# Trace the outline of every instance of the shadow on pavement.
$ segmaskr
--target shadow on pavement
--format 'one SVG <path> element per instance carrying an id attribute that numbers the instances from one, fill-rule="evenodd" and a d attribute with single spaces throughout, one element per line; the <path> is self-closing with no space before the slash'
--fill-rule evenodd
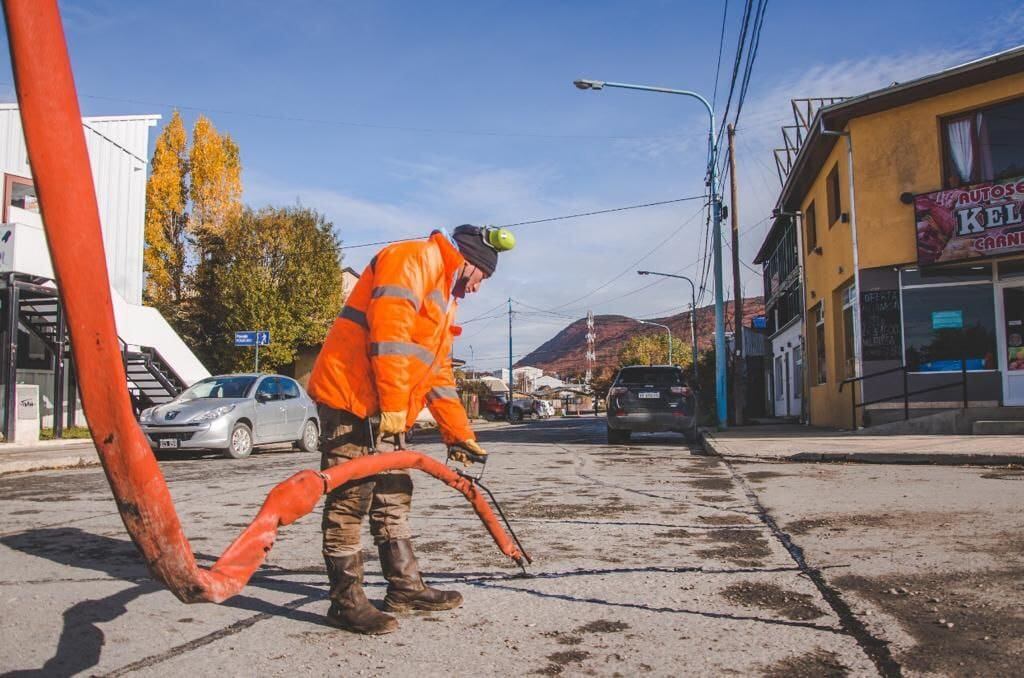
<path id="1" fill-rule="evenodd" d="M 132 541 L 92 534 L 77 528 L 44 528 L 2 537 L 0 543 L 16 551 L 46 559 L 63 566 L 100 572 L 116 579 L 132 582 L 133 586 L 106 597 L 81 601 L 63 611 L 63 625 L 54 655 L 40 669 L 6 672 L 2 676 L 69 676 L 85 671 L 98 664 L 106 639 L 100 624 L 111 622 L 127 612 L 127 605 L 145 595 L 162 591 L 164 587 L 150 578 Z M 275 616 L 322 626 L 327 626 L 324 616 L 292 608 L 294 603 L 284 606 L 241 595 L 222 604 L 227 607 L 256 612 L 258 616 Z M 253 579 L 251 586 L 306 598 L 302 604 L 326 597 L 326 586 L 322 587 L 264 577 Z M 197 553 L 197 559 L 213 562 L 214 558 Z M 54 582 L 69 581 L 65 578 L 54 578 Z M 32 584 L 46 584 L 45 579 Z"/>

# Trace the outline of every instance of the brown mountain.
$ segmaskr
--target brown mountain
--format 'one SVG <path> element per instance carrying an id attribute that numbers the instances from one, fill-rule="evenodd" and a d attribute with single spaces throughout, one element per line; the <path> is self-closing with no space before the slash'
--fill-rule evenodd
<path id="1" fill-rule="evenodd" d="M 564 377 L 583 373 L 586 368 L 586 319 L 582 318 L 571 323 L 553 337 L 517 362 L 515 366 L 534 366 L 542 369 L 547 373 Z M 595 315 L 595 335 L 596 366 L 617 366 L 618 356 L 626 341 L 637 334 L 650 334 L 663 333 L 664 329 L 639 324 L 636 320 L 620 315 Z M 704 351 L 714 346 L 714 308 L 712 304 L 698 309 L 696 317 L 696 331 L 699 350 Z M 690 339 L 690 312 L 684 312 L 672 316 L 646 319 L 669 326 L 674 336 L 689 344 Z M 744 326 L 750 326 L 753 317 L 764 314 L 763 297 L 744 298 L 743 319 Z M 729 301 L 725 303 L 726 331 L 733 331 L 733 302 Z"/>

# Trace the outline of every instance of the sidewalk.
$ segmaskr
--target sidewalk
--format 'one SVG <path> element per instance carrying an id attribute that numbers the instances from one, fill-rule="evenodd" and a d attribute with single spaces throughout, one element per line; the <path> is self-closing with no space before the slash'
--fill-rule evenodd
<path id="1" fill-rule="evenodd" d="M 948 465 L 977 464 L 981 465 L 1024 464 L 1024 439 L 1018 436 L 926 435 L 879 436 L 855 434 L 798 425 L 738 426 L 724 431 L 704 430 L 705 446 L 709 453 L 732 458 L 795 461 L 837 461 L 890 464 L 944 464 Z"/>
<path id="2" fill-rule="evenodd" d="M 51 469 L 92 466 L 100 464 L 91 439 L 64 440 L 42 441 L 34 445 L 0 444 L 0 475 L 11 473 Z"/>

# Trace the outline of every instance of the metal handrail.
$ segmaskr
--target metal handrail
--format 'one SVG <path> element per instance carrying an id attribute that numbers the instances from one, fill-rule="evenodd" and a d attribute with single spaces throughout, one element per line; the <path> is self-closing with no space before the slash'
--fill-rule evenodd
<path id="1" fill-rule="evenodd" d="M 909 412 L 910 396 L 960 386 L 962 387 L 962 401 L 964 410 L 969 407 L 967 375 L 967 356 L 965 351 L 961 359 L 961 376 L 957 381 L 912 391 L 909 390 L 908 379 L 909 369 L 905 364 L 886 370 L 858 377 L 850 377 L 840 382 L 839 389 L 840 394 L 846 384 L 860 382 L 872 378 L 902 371 L 903 379 L 903 392 L 895 395 L 857 403 L 856 398 L 856 388 L 851 387 L 851 417 L 852 427 L 856 430 L 856 419 L 857 409 L 871 405 L 895 400 L 902 398 L 904 402 L 904 421 L 909 420 Z"/>

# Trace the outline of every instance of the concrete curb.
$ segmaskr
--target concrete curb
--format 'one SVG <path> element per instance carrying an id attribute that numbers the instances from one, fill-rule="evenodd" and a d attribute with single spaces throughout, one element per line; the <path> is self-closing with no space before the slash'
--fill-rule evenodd
<path id="1" fill-rule="evenodd" d="M 928 453 L 924 452 L 903 453 L 897 452 L 799 452 L 788 455 L 769 454 L 759 455 L 750 455 L 725 452 L 717 447 L 714 436 L 702 430 L 701 437 L 707 454 L 745 461 L 785 461 L 803 463 L 826 462 L 832 463 L 839 462 L 874 464 L 967 466 L 972 465 L 1024 465 L 1024 453 L 1018 454 L 953 453 L 943 452 Z"/>
<path id="2" fill-rule="evenodd" d="M 43 458 L 36 460 L 22 460 L 0 461 L 0 476 L 16 473 L 23 473 L 47 470 L 56 470 L 99 466 L 100 462 L 98 457 L 93 454 L 88 456 L 84 455 Z"/>

